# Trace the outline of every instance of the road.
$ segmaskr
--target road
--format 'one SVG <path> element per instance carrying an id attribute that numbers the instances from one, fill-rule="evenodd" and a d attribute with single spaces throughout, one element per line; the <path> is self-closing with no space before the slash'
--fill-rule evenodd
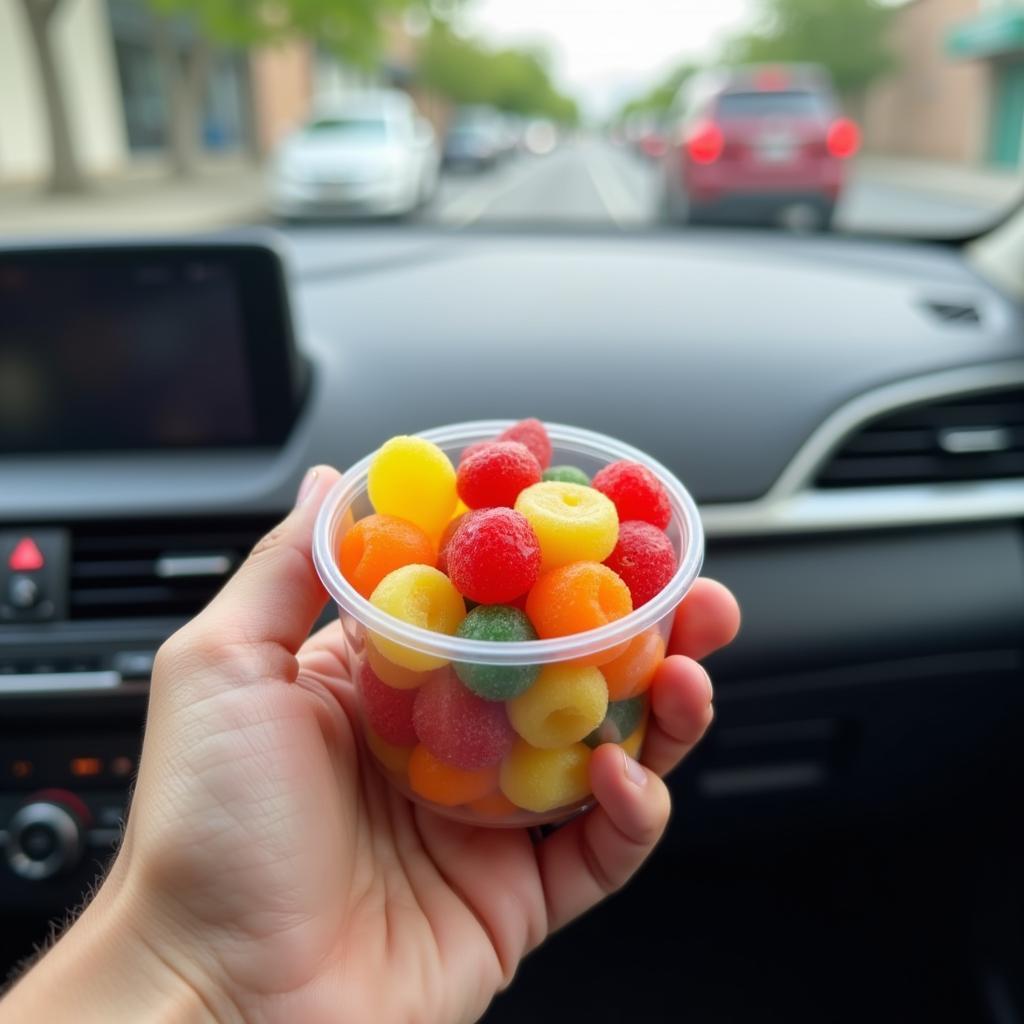
<path id="1" fill-rule="evenodd" d="M 517 155 L 495 169 L 479 173 L 445 174 L 434 202 L 423 217 L 429 221 L 455 227 L 510 224 L 602 224 L 629 229 L 656 225 L 658 187 L 656 166 L 629 151 L 594 138 L 565 143 L 547 157 Z M 1006 203 L 1005 192 L 961 194 L 920 181 L 894 180 L 868 163 L 854 168 L 837 212 L 836 227 L 849 230 L 880 231 L 924 235 L 954 234 L 975 229 L 998 214 Z"/>

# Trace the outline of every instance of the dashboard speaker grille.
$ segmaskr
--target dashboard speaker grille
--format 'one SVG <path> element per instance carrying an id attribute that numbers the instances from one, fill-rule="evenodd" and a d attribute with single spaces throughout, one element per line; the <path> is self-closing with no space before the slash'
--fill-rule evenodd
<path id="1" fill-rule="evenodd" d="M 872 420 L 844 442 L 818 475 L 817 486 L 826 488 L 953 482 L 1024 477 L 1024 388 L 1020 387 L 946 398 L 910 407 Z"/>
<path id="2" fill-rule="evenodd" d="M 71 619 L 89 619 L 191 616 L 205 606 L 259 538 L 276 522 L 276 517 L 206 517 L 74 524 L 71 529 L 71 556 L 69 590 L 69 612 Z"/>

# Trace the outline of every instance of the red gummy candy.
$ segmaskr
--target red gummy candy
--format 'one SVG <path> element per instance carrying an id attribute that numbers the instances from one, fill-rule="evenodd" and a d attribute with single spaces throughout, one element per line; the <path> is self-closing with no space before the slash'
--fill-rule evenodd
<path id="1" fill-rule="evenodd" d="M 541 421 L 532 418 L 519 421 L 504 431 L 498 436 L 498 441 L 516 441 L 523 444 L 534 454 L 543 470 L 550 466 L 552 458 L 552 445 L 547 430 Z"/>
<path id="2" fill-rule="evenodd" d="M 512 507 L 521 490 L 541 480 L 541 467 L 533 453 L 522 443 L 511 441 L 496 441 L 481 446 L 462 459 L 458 467 L 457 482 L 458 494 L 471 510 L 501 506 Z"/>
<path id="3" fill-rule="evenodd" d="M 437 568 L 442 572 L 448 574 L 447 563 L 447 548 L 454 534 L 468 513 L 463 513 L 452 519 L 445 528 L 441 535 L 438 548 Z"/>
<path id="4" fill-rule="evenodd" d="M 478 510 L 466 514 L 446 547 L 446 567 L 449 578 L 463 596 L 481 604 L 509 603 L 530 590 L 540 574 L 541 554 L 539 540 L 524 515 L 508 508 L 501 507 Z"/>
<path id="5" fill-rule="evenodd" d="M 417 691 L 394 688 L 381 681 L 367 662 L 363 662 L 357 682 L 363 712 L 373 732 L 386 742 L 396 746 L 414 746 L 418 740 L 413 721 L 413 707 Z"/>
<path id="6" fill-rule="evenodd" d="M 454 675 L 444 673 L 430 680 L 414 691 L 415 701 L 413 716 L 417 736 L 425 748 L 439 760 L 459 769 L 470 771 L 478 770 L 499 762 L 513 745 L 515 734 L 508 720 L 503 703 L 484 700 L 464 687 Z"/>
<path id="7" fill-rule="evenodd" d="M 646 603 L 659 593 L 674 575 L 678 564 L 674 546 L 666 534 L 650 523 L 637 520 L 630 520 L 620 523 L 617 543 L 611 554 L 604 563 L 620 577 L 630 590 L 634 610 Z"/>
<path id="8" fill-rule="evenodd" d="M 479 451 L 493 444 L 497 439 L 493 438 L 475 442 L 467 446 L 461 453 L 459 460 L 459 465 L 467 458 Z"/>
<path id="9" fill-rule="evenodd" d="M 652 524 L 663 531 L 671 520 L 671 508 L 667 491 L 654 473 L 639 463 L 622 460 L 607 465 L 593 477 L 592 486 L 610 499 L 616 507 L 620 522 L 631 520 L 641 520 Z"/>

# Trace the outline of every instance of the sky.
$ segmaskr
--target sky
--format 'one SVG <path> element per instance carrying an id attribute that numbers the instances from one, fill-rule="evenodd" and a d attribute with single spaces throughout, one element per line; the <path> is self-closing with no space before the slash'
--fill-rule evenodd
<path id="1" fill-rule="evenodd" d="M 593 116 L 603 117 L 683 59 L 711 57 L 724 37 L 749 23 L 753 0 L 472 0 L 464 10 L 463 23 L 473 34 L 494 43 L 508 45 L 541 44 L 552 54 L 557 81 L 584 104 L 584 109 Z"/>

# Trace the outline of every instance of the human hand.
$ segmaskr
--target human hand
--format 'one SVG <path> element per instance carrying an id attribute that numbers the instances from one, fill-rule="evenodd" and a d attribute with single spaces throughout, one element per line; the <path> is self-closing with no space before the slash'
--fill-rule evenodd
<path id="1" fill-rule="evenodd" d="M 610 743 L 595 750 L 589 770 L 597 807 L 535 843 L 526 830 L 491 830 L 454 823 L 408 802 L 379 775 L 361 738 L 343 636 L 337 623 L 306 639 L 326 599 L 309 556 L 315 514 L 338 474 L 323 466 L 304 482 L 297 507 L 255 550 L 213 603 L 165 644 L 157 657 L 139 776 L 122 848 L 98 896 L 55 949 L 23 980 L 0 1009 L 45 1007 L 47 1021 L 62 1021 L 58 989 L 80 984 L 67 1019 L 197 1019 L 257 1022 L 456 1022 L 476 1020 L 531 948 L 625 883 L 655 846 L 668 820 L 671 799 L 661 779 L 698 741 L 712 720 L 710 681 L 695 660 L 732 640 L 739 626 L 739 610 L 728 590 L 709 580 L 698 581 L 679 608 L 669 656 L 652 684 L 652 712 L 641 767 Z M 103 945 L 123 966 L 103 961 Z"/>

